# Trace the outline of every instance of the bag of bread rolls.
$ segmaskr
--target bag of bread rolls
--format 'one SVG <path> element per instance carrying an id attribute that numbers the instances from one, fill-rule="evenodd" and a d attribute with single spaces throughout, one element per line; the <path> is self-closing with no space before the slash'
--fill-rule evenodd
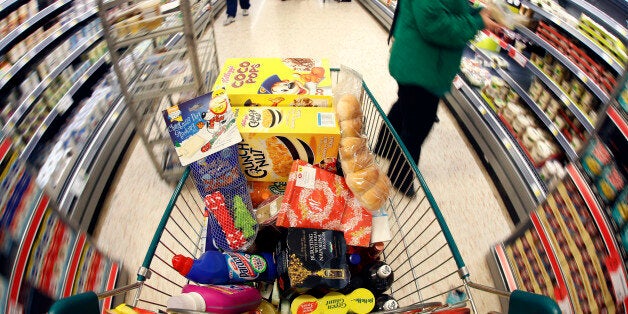
<path id="1" fill-rule="evenodd" d="M 357 137 L 362 136 L 363 121 L 363 117 L 357 117 L 352 119 L 341 121 L 339 122 L 341 137 Z"/>
<path id="2" fill-rule="evenodd" d="M 379 175 L 376 182 L 372 187 L 364 192 L 360 194 L 356 194 L 356 198 L 358 199 L 365 208 L 371 211 L 376 211 L 383 207 L 389 196 L 391 184 L 389 178 L 385 175 Z"/>

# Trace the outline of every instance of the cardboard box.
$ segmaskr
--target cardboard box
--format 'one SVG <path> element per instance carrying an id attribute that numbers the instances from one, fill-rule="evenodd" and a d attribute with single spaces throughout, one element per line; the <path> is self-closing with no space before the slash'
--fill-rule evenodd
<path id="1" fill-rule="evenodd" d="M 300 159 L 312 164 L 336 162 L 340 138 L 340 130 L 333 108 L 309 108 L 285 107 L 281 108 L 261 107 L 250 108 L 232 107 L 236 113 L 236 122 L 243 139 L 239 145 L 239 152 L 241 167 L 248 181 L 260 181 L 287 182 L 293 161 Z"/>
<path id="2" fill-rule="evenodd" d="M 332 107 L 332 81 L 330 75 L 329 62 L 325 59 L 319 60 L 307 58 L 232 58 L 227 59 L 214 85 L 214 89 L 225 87 L 230 100 L 233 106 L 287 106 L 310 107 Z"/>

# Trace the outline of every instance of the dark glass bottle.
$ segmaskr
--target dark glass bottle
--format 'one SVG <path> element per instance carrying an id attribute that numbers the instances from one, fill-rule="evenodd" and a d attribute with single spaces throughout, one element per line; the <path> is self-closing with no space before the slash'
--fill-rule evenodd
<path id="1" fill-rule="evenodd" d="M 394 280 L 394 274 L 391 267 L 383 261 L 376 261 L 368 268 L 367 275 L 367 288 L 372 291 L 376 295 L 381 294 L 390 288 Z"/>
<path id="2" fill-rule="evenodd" d="M 391 296 L 387 294 L 383 294 L 376 298 L 375 311 L 389 311 L 397 309 L 399 306 L 398 302 Z"/>

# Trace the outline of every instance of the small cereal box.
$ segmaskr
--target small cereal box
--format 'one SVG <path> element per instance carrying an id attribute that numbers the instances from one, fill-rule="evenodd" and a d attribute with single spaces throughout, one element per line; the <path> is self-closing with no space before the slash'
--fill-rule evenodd
<path id="1" fill-rule="evenodd" d="M 279 108 L 263 107 L 248 108 L 240 107 L 234 107 L 238 127 L 243 138 L 239 146 L 240 163 L 247 180 L 256 181 L 287 182 L 293 160 L 303 160 L 310 164 L 334 163 L 337 157 L 340 138 L 340 129 L 333 108 L 311 108 L 283 107 Z"/>
<path id="2" fill-rule="evenodd" d="M 235 117 L 224 89 L 218 89 L 210 93 L 168 108 L 163 113 L 167 128 L 181 163 L 184 166 L 203 158 L 241 141 L 241 137 L 235 124 Z"/>
<path id="3" fill-rule="evenodd" d="M 308 58 L 232 58 L 227 59 L 214 85 L 214 89 L 225 87 L 233 106 L 287 106 L 310 107 L 332 107 L 332 87 L 329 64 L 328 60 L 324 59 L 320 60 Z"/>

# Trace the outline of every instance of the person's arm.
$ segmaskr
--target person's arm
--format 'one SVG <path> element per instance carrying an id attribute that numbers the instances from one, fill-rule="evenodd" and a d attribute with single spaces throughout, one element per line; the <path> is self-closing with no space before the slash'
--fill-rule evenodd
<path id="1" fill-rule="evenodd" d="M 418 24 L 418 29 L 425 40 L 435 45 L 446 47 L 455 48 L 463 47 L 470 40 L 475 36 L 478 31 L 485 28 L 486 19 L 490 20 L 487 15 L 484 17 L 486 10 L 469 10 L 465 9 L 463 13 L 459 14 L 452 13 L 440 0 L 426 0 L 424 1 L 412 1 L 412 9 Z"/>

